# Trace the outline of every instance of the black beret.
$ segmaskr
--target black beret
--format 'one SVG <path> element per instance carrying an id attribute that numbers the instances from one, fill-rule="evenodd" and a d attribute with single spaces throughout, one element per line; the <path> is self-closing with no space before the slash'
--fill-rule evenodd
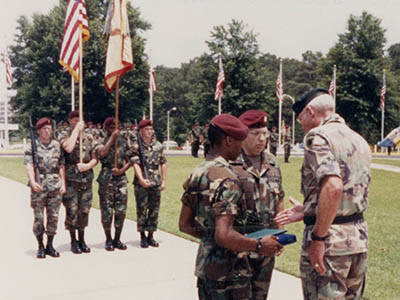
<path id="1" fill-rule="evenodd" d="M 216 116 L 212 119 L 210 123 L 211 125 L 219 128 L 229 136 L 237 140 L 242 141 L 247 137 L 249 131 L 248 127 L 243 124 L 239 119 L 231 115 L 227 114 L 221 114 Z"/>
<path id="2" fill-rule="evenodd" d="M 48 125 L 52 125 L 52 123 L 51 119 L 47 118 L 42 118 L 37 121 L 35 126 L 37 130 L 41 129 L 43 126 Z"/>
<path id="3" fill-rule="evenodd" d="M 138 126 L 139 126 L 139 129 L 141 129 L 148 126 L 153 126 L 153 121 L 151 120 L 141 120 Z"/>
<path id="4" fill-rule="evenodd" d="M 321 88 L 313 88 L 301 96 L 301 98 L 295 102 L 292 106 L 292 108 L 295 113 L 296 117 L 298 117 L 298 116 L 301 112 L 312 100 L 318 96 L 325 94 L 329 94 L 330 93 L 326 90 Z"/>
<path id="5" fill-rule="evenodd" d="M 74 118 L 79 117 L 79 111 L 75 110 L 73 111 L 71 111 L 68 116 L 69 119 L 73 119 Z"/>
<path id="6" fill-rule="evenodd" d="M 104 122 L 103 125 L 105 127 L 106 127 L 115 122 L 115 119 L 112 117 L 107 117 Z"/>
<path id="7" fill-rule="evenodd" d="M 242 114 L 239 118 L 240 121 L 245 125 L 250 128 L 258 128 L 265 127 L 267 124 L 267 115 L 268 114 L 263 111 L 259 110 L 249 110 Z"/>

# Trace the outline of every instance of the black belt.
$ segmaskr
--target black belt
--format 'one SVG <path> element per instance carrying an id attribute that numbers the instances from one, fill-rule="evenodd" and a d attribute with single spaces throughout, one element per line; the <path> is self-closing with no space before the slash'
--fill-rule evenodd
<path id="1" fill-rule="evenodd" d="M 332 224 L 342 224 L 356 221 L 361 220 L 363 220 L 363 213 L 357 213 L 352 215 L 346 216 L 338 216 L 333 220 Z M 314 225 L 316 221 L 316 216 L 304 216 L 303 221 L 305 225 Z"/>

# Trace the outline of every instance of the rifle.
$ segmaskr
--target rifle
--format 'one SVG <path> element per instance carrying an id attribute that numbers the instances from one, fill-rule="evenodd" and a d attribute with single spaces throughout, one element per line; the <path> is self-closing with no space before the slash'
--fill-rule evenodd
<path id="1" fill-rule="evenodd" d="M 34 133 L 32 127 L 33 127 L 31 117 L 29 117 L 29 122 L 30 128 L 29 126 L 30 131 L 30 135 L 32 152 L 33 165 L 34 167 L 35 178 L 38 184 L 41 185 L 39 169 L 39 160 L 37 152 L 37 147 L 36 145 Z"/>
<path id="2" fill-rule="evenodd" d="M 140 163 L 144 178 L 147 179 L 149 178 L 148 173 L 146 158 L 144 152 L 143 147 L 143 143 L 142 138 L 139 132 L 137 121 L 138 120 L 135 120 L 136 130 L 137 130 L 136 134 L 139 148 L 139 155 Z"/>

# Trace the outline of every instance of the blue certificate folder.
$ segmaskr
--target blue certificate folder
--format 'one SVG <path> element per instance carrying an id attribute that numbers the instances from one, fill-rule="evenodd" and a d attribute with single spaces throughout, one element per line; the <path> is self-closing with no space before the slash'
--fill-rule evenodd
<path id="1" fill-rule="evenodd" d="M 248 236 L 246 237 L 257 239 L 265 237 L 263 236 L 273 235 L 277 236 L 280 244 L 285 245 L 293 243 L 297 241 L 296 236 L 297 235 L 291 234 L 286 234 L 286 230 L 282 229 L 263 229 L 245 235 Z"/>

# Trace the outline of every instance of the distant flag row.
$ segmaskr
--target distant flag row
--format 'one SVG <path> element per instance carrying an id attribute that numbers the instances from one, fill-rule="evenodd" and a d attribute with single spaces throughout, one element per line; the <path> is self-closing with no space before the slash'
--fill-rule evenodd
<path id="1" fill-rule="evenodd" d="M 223 67 L 221 55 L 220 54 L 218 63 L 219 67 L 219 71 L 216 86 L 215 95 L 214 97 L 215 101 L 219 101 L 222 98 L 223 94 L 223 84 L 225 80 L 225 73 Z"/>

